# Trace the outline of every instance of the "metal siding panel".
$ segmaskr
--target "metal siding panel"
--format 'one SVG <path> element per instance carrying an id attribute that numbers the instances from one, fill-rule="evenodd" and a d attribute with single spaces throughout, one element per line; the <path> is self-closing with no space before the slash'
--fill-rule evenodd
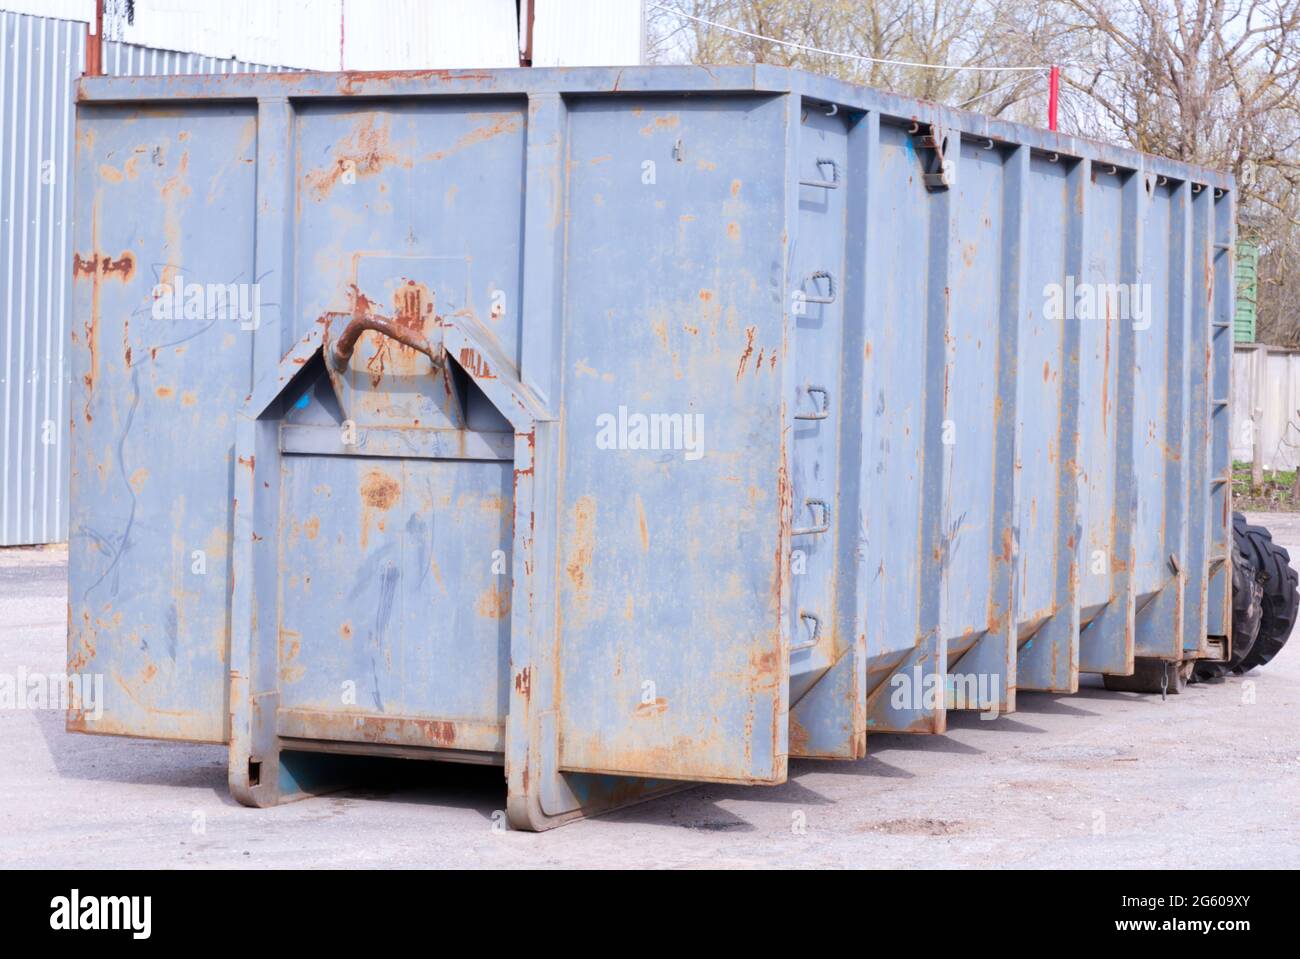
<path id="1" fill-rule="evenodd" d="M 645 17 L 642 0 L 533 0 L 536 9 L 533 38 L 533 67 L 614 66 L 639 64 L 643 59 Z"/>
<path id="2" fill-rule="evenodd" d="M 209 60 L 214 72 L 226 72 L 232 62 L 281 64 L 294 69 L 337 70 L 388 70 L 518 66 L 519 59 L 515 0 L 348 0 L 285 0 L 273 4 L 260 0 L 234 0 L 218 5 L 196 0 L 136 0 L 134 23 L 106 24 L 114 38 L 141 48 L 177 50 Z M 198 63 L 191 70 L 174 72 L 200 72 Z"/>
<path id="3" fill-rule="evenodd" d="M 79 24 L 3 12 L 0 16 L 0 191 L 0 272 L 4 281 L 0 299 L 5 354 L 0 366 L 3 429 L 0 441 L 0 546 L 57 541 L 65 537 L 64 480 L 67 448 L 62 409 L 67 285 L 68 147 L 72 124 L 71 79 L 79 69 L 83 36 Z"/>
<path id="4" fill-rule="evenodd" d="M 0 11 L 0 280 L 0 342 L 5 346 L 0 375 L 0 546 L 58 542 L 68 538 L 66 493 L 68 461 L 66 398 L 69 383 L 66 360 L 71 276 L 70 214 L 75 84 L 83 69 L 87 28 L 79 22 Z M 251 72 L 254 65 L 105 41 L 104 63 L 107 74 L 133 76 L 221 71 Z"/>
<path id="5" fill-rule="evenodd" d="M 345 9 L 345 68 L 349 70 L 381 70 L 515 67 L 520 65 L 515 0 L 441 0 L 437 4 L 412 0 L 348 0 Z"/>

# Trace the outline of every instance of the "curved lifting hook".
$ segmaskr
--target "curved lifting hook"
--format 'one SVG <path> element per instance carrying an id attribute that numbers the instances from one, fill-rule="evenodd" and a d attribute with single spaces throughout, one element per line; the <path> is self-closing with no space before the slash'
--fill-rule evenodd
<path id="1" fill-rule="evenodd" d="M 838 111 L 838 105 L 833 103 L 827 105 L 826 116 L 833 116 L 837 115 Z"/>
<path id="2" fill-rule="evenodd" d="M 436 368 L 441 363 L 441 342 L 436 350 L 423 334 L 378 316 L 362 315 L 353 317 L 335 343 L 331 352 L 331 359 L 335 369 L 341 372 L 347 369 L 357 341 L 362 333 L 368 330 L 377 332 L 428 356 Z"/>
<path id="3" fill-rule="evenodd" d="M 908 135 L 914 135 L 919 132 L 920 126 L 917 121 L 913 121 L 908 131 Z"/>

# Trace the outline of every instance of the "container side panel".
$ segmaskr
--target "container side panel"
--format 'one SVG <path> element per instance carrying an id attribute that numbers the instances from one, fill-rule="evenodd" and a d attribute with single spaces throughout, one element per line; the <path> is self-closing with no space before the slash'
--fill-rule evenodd
<path id="1" fill-rule="evenodd" d="M 80 211 L 75 229 L 70 570 L 69 671 L 104 676 L 104 717 L 72 716 L 70 726 L 86 731 L 221 742 L 225 735 L 234 413 L 250 389 L 252 312 L 239 310 L 215 291 L 256 298 L 253 272 L 256 121 L 250 106 L 189 106 L 183 111 L 83 109 L 79 117 L 75 188 Z"/>
<path id="2" fill-rule="evenodd" d="M 846 403 L 840 381 L 845 286 L 844 261 L 844 188 L 829 189 L 798 185 L 799 216 L 791 270 L 795 376 L 798 386 L 792 412 L 794 454 L 790 469 L 794 528 L 790 569 L 793 608 L 801 618 L 794 625 L 791 647 L 791 703 L 795 703 L 845 651 L 845 639 L 834 616 L 838 548 L 836 519 L 839 509 L 838 429 Z M 842 115 L 828 116 L 816 106 L 804 107 L 799 132 L 800 179 L 831 177 L 828 165 L 817 161 L 831 160 L 841 172 L 847 165 L 847 136 Z"/>
<path id="3" fill-rule="evenodd" d="M 781 612 L 785 563 L 781 531 L 790 514 L 784 423 L 795 397 L 784 393 L 789 357 L 783 305 L 786 269 L 785 166 L 786 104 L 780 98 L 579 100 L 571 103 L 566 298 L 562 401 L 564 432 L 559 503 L 560 768 L 714 780 L 773 781 L 785 778 L 786 667 Z"/>
<path id="4" fill-rule="evenodd" d="M 1072 291 L 1066 260 L 1066 233 L 1060 225 L 1067 223 L 1069 198 L 1066 165 L 1033 156 L 1030 166 L 1030 191 L 1031 241 L 1027 259 L 1029 297 L 1027 314 L 1022 320 L 1018 373 L 1018 443 L 1020 467 L 1018 611 L 1021 622 L 1035 624 L 1054 611 L 1056 565 L 1060 557 L 1057 527 L 1063 328 L 1066 323 L 1076 322 L 1067 302 Z"/>
<path id="5" fill-rule="evenodd" d="M 890 238 L 870 253 L 877 288 L 867 291 L 866 402 L 868 409 L 864 440 L 869 488 L 864 490 L 868 579 L 866 598 L 867 666 L 878 684 L 917 644 L 923 425 L 924 405 L 927 268 L 931 221 L 929 197 L 920 176 L 921 167 L 906 128 L 884 123 L 880 128 L 879 167 L 868 174 L 879 179 L 872 193 L 881 203 L 870 213 L 879 218 L 881 236 Z"/>
<path id="6" fill-rule="evenodd" d="M 1170 334 L 1169 257 L 1172 223 L 1169 187 L 1161 185 L 1154 190 L 1147 208 L 1140 277 L 1136 287 L 1118 288 L 1114 297 L 1119 321 L 1132 325 L 1136 364 L 1134 459 L 1133 483 L 1137 489 L 1137 520 L 1134 537 L 1137 564 L 1135 588 L 1139 598 L 1159 589 L 1169 574 L 1165 541 L 1168 393 L 1168 345 Z"/>
<path id="7" fill-rule="evenodd" d="M 1114 555 L 1115 467 L 1118 406 L 1119 321 L 1104 308 L 1080 323 L 1080 384 L 1079 407 L 1080 450 L 1080 509 L 1084 540 L 1082 562 L 1081 603 L 1086 617 L 1112 598 L 1112 571 Z M 1084 275 L 1079 281 L 1091 284 L 1119 283 L 1124 224 L 1122 183 L 1116 177 L 1095 173 L 1086 193 L 1089 212 Z"/>
<path id="8" fill-rule="evenodd" d="M 1206 278 L 1212 305 L 1211 375 L 1210 400 L 1210 551 L 1211 568 L 1207 590 L 1207 631 L 1214 635 L 1225 635 L 1230 631 L 1231 593 L 1229 562 L 1229 545 L 1231 534 L 1231 467 L 1230 404 L 1232 361 L 1232 344 L 1225 325 L 1231 322 L 1235 292 L 1230 254 L 1218 255 L 1216 250 L 1226 247 L 1231 248 L 1236 232 L 1234 193 L 1224 192 L 1213 200 L 1212 221 L 1214 258 L 1212 276 Z M 1282 409 L 1295 409 L 1293 402 Z"/>
<path id="9" fill-rule="evenodd" d="M 993 524 L 994 474 L 996 443 L 999 316 L 1001 307 L 1004 157 L 1000 151 L 972 143 L 962 143 L 962 173 L 957 185 L 954 214 L 959 245 L 951 285 L 950 323 L 954 359 L 949 383 L 950 413 L 941 441 L 950 447 L 951 463 L 945 494 L 946 564 L 943 630 L 962 641 L 950 647 L 950 655 L 960 652 L 989 627 L 990 585 L 995 548 Z"/>

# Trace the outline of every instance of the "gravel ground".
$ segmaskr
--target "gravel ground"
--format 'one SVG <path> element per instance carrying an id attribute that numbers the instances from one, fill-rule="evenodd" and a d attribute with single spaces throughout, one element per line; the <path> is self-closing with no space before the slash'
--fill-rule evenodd
<path id="1" fill-rule="evenodd" d="M 853 763 L 792 762 L 789 783 L 775 788 L 706 787 L 540 835 L 494 830 L 494 814 L 505 802 L 499 770 L 397 761 L 386 764 L 368 788 L 262 810 L 241 808 L 226 795 L 224 748 L 66 734 L 59 712 L 0 710 L 0 866 L 75 867 L 574 867 L 990 867 L 1300 867 L 1300 742 L 1295 735 L 1300 697 L 1300 643 L 1297 639 L 1269 667 L 1171 698 L 1106 692 L 1090 681 L 1075 697 L 1020 693 L 1017 713 L 991 722 L 957 713 L 944 737 L 871 736 L 868 759 Z M 64 669 L 66 550 L 0 550 L 0 673 Z M 1300 514 L 1251 514 L 1293 551 L 1300 549 Z"/>

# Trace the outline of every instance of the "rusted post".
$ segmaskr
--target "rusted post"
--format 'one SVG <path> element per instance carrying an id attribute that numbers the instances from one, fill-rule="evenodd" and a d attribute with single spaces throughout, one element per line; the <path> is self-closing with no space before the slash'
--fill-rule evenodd
<path id="1" fill-rule="evenodd" d="M 531 67 L 533 59 L 533 37 L 535 17 L 534 0 L 524 0 L 522 18 L 520 25 L 520 67 Z"/>
<path id="2" fill-rule="evenodd" d="M 96 0 L 95 18 L 87 36 L 86 58 L 84 76 L 103 76 L 103 30 L 104 0 Z"/>

